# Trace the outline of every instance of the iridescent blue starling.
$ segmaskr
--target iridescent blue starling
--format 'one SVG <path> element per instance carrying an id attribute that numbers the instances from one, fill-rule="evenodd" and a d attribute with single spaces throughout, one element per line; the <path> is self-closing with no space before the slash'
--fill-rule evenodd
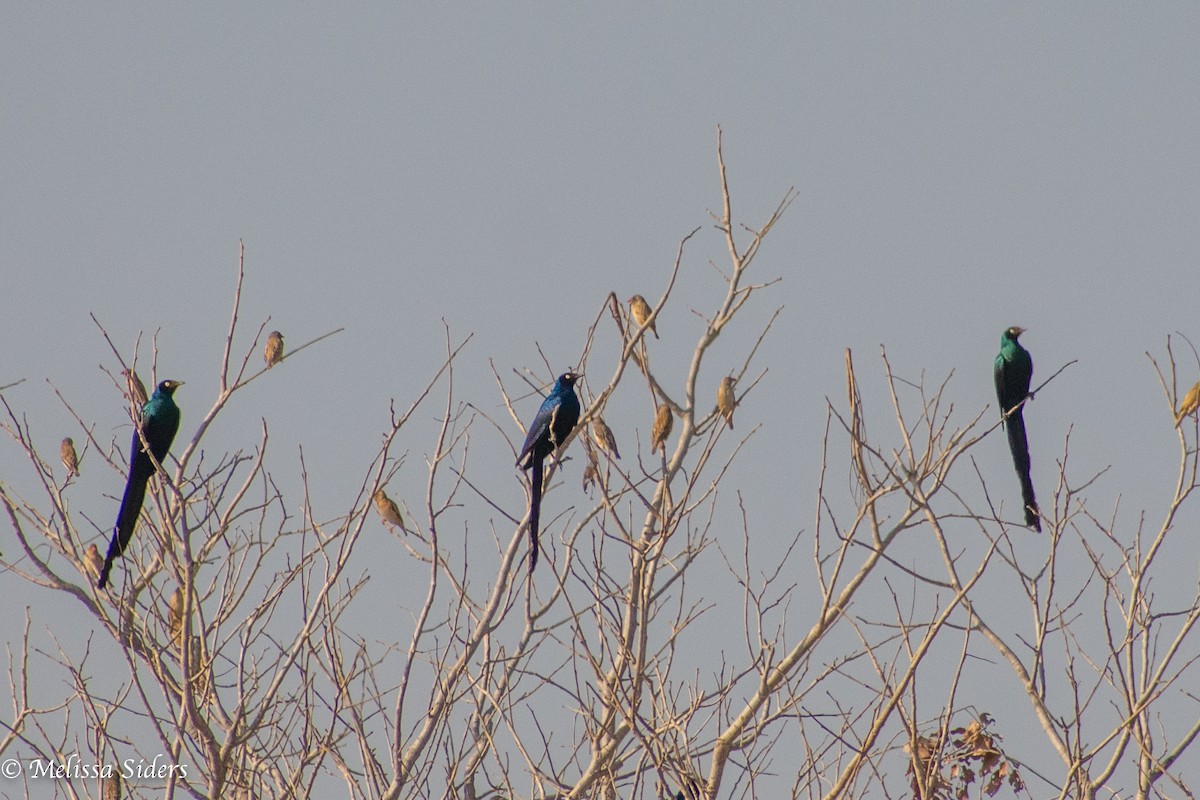
<path id="1" fill-rule="evenodd" d="M 1033 363 L 1030 354 L 1018 343 L 1018 337 L 1024 332 L 1023 328 L 1015 326 L 1003 331 L 1000 351 L 995 360 L 994 375 L 997 394 L 1015 468 L 1020 480 L 1026 525 L 1040 532 L 1041 528 L 1038 509 L 1031 478 L 1031 466 L 1022 405 L 1028 396 L 1033 372 Z"/>
<path id="2" fill-rule="evenodd" d="M 165 459 L 180 424 L 180 411 L 173 399 L 173 393 L 183 382 L 164 380 L 141 410 L 138 422 L 142 436 L 135 430 L 133 438 L 128 479 L 109 548 L 98 581 L 98 587 L 102 589 L 107 585 L 112 565 L 116 558 L 122 555 L 130 541 L 143 504 L 147 483 L 156 470 L 155 462 L 161 464 Z M 148 454 L 143 446 L 142 435 L 151 450 Z"/>
<path id="3" fill-rule="evenodd" d="M 543 460 L 556 451 L 571 433 L 578 421 L 581 409 L 579 400 L 573 388 L 578 376 L 569 371 L 560 375 L 549 395 L 545 398 L 527 432 L 526 438 L 517 460 L 517 466 L 524 470 L 531 470 L 531 493 L 529 523 L 531 546 L 529 569 L 531 574 L 535 569 L 539 552 L 538 535 L 543 477 Z"/>

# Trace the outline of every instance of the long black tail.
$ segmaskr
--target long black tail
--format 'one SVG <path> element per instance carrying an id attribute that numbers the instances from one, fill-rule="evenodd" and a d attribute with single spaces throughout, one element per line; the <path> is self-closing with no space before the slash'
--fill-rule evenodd
<path id="1" fill-rule="evenodd" d="M 1005 425 L 1007 431 L 1010 449 L 1021 486 L 1026 525 L 1039 532 L 1041 531 L 1040 519 L 1031 476 L 1031 460 L 1029 454 L 1027 437 L 1021 409 L 1017 409 L 1007 419 Z"/>
<path id="2" fill-rule="evenodd" d="M 131 540 L 143 503 L 149 475 L 144 476 L 135 468 L 131 473 L 127 483 L 109 547 L 98 581 L 98 588 L 103 589 L 107 585 L 110 571 L 115 559 L 121 556 Z"/>
<path id="3" fill-rule="evenodd" d="M 531 548 L 529 566 L 529 573 L 533 573 L 537 563 L 539 550 L 538 536 L 539 532 L 540 508 L 543 480 L 543 459 L 533 458 L 531 468 L 531 498 L 529 528 Z"/>

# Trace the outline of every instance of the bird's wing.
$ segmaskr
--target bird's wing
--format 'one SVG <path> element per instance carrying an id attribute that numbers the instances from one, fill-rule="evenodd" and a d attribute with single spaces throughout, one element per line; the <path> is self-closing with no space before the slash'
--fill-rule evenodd
<path id="1" fill-rule="evenodd" d="M 548 438 L 551 424 L 559 404 L 556 398 L 551 397 L 546 399 L 542 404 L 537 414 L 528 429 L 526 438 L 517 460 L 518 465 L 532 452 L 538 441 L 544 437 Z"/>
<path id="2" fill-rule="evenodd" d="M 1006 363 L 1001 356 L 997 356 L 994 367 L 994 379 L 999 407 L 1002 418 L 1006 410 L 1005 401 L 1005 388 L 1006 382 L 1005 365 Z"/>
<path id="3" fill-rule="evenodd" d="M 1026 398 L 1031 378 L 1031 369 L 1016 361 L 1008 361 L 998 356 L 996 361 L 995 372 L 996 389 L 1002 415 L 1019 404 Z"/>

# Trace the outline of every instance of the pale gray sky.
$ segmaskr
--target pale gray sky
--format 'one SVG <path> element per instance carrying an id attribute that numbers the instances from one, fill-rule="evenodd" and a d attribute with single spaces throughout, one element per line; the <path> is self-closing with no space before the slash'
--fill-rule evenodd
<path id="1" fill-rule="evenodd" d="M 339 326 L 347 329 L 246 392 L 209 446 L 247 447 L 267 414 L 280 476 L 299 486 L 294 464 L 299 443 L 330 515 L 343 509 L 380 439 L 390 397 L 406 404 L 443 358 L 443 319 L 455 337 L 476 334 L 457 370 L 459 397 L 503 419 L 488 360 L 502 373 L 539 364 L 539 343 L 558 372 L 574 362 L 605 293 L 659 295 L 681 237 L 695 226 L 707 226 L 685 257 L 683 285 L 659 322 L 661 362 L 688 354 L 722 286 L 708 263 L 726 258 L 706 212 L 719 206 L 714 130 L 721 124 L 737 219 L 759 225 L 792 185 L 798 197 L 762 250 L 757 278 L 780 278 L 715 352 L 712 382 L 742 358 L 771 310 L 785 308 L 755 363 L 771 372 L 738 412 L 739 431 L 764 426 L 732 475 L 765 532 L 811 528 L 825 396 L 841 401 L 843 349 L 853 347 L 870 402 L 884 403 L 877 356 L 882 342 L 902 376 L 940 381 L 953 369 L 952 398 L 966 416 L 995 401 L 990 369 L 1003 327 L 1021 324 L 1040 377 L 1079 359 L 1027 412 L 1035 476 L 1046 497 L 1069 429 L 1079 480 L 1112 465 L 1090 496 L 1099 513 L 1121 496 L 1124 521 L 1162 500 L 1174 476 L 1175 433 L 1144 351 L 1159 354 L 1170 331 L 1197 337 L 1200 235 L 1200 7 L 1190 3 L 782 4 L 746 8 L 731 4 L 421 4 L 387 5 L 17 4 L 6 7 L 0 33 L 0 385 L 27 379 L 5 395 L 49 445 L 71 426 L 44 379 L 54 382 L 105 436 L 127 442 L 120 406 L 98 364 L 114 364 L 89 315 L 93 312 L 127 353 L 137 335 L 160 329 L 160 375 L 188 381 L 178 395 L 186 437 L 213 399 L 240 238 L 246 243 L 245 334 L 269 315 L 293 346 Z M 85 465 L 73 503 L 102 528 L 116 512 L 121 476 Z M 518 514 L 522 498 L 507 445 L 482 428 L 472 450 L 477 466 L 495 464 L 497 490 Z M 395 494 L 419 496 L 435 405 L 428 407 L 405 445 L 412 467 L 397 477 Z M 994 494 L 1015 510 L 1018 486 L 1002 438 L 976 452 Z M 647 429 L 644 389 L 631 388 L 608 419 L 624 441 Z M 0 481 L 26 487 L 28 469 L 11 443 L 0 443 Z M 43 595 L 1 575 L 2 592 L 36 608 Z M 479 508 L 467 524 L 482 536 L 492 515 Z M 1194 553 L 1180 573 L 1194 582 Z"/>

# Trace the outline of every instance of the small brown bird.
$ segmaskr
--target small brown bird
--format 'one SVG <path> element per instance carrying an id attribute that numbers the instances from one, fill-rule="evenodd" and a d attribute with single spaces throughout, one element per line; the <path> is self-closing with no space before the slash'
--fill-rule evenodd
<path id="1" fill-rule="evenodd" d="M 127 396 L 136 411 L 140 411 L 143 406 L 148 402 L 149 397 L 143 383 L 136 373 L 130 369 L 126 369 L 122 371 L 127 383 Z"/>
<path id="2" fill-rule="evenodd" d="M 717 393 L 717 406 L 719 411 L 725 418 L 730 429 L 733 429 L 733 415 L 736 404 L 736 397 L 734 389 L 735 379 L 731 376 L 727 376 L 722 379 L 719 385 Z"/>
<path id="3" fill-rule="evenodd" d="M 629 298 L 629 303 L 632 316 L 636 324 L 640 327 L 644 325 L 651 315 L 651 309 L 644 297 L 639 294 L 635 294 Z M 647 328 L 658 339 L 659 337 L 656 330 L 655 322 L 652 321 Z"/>
<path id="4" fill-rule="evenodd" d="M 652 451 L 661 448 L 665 455 L 665 443 L 671 432 L 673 425 L 673 415 L 670 406 L 665 403 L 658 406 L 655 419 L 652 430 Z"/>
<path id="5" fill-rule="evenodd" d="M 401 514 L 397 505 L 394 501 L 390 499 L 384 490 L 381 488 L 374 494 L 374 501 L 379 515 L 384 523 L 392 527 L 398 527 L 402 530 L 406 530 Z"/>
<path id="6" fill-rule="evenodd" d="M 79 475 L 78 458 L 74 446 L 72 438 L 67 437 L 62 440 L 60 447 L 60 457 L 63 464 L 67 471 L 67 478 Z"/>
<path id="7" fill-rule="evenodd" d="M 266 342 L 264 353 L 264 360 L 268 369 L 283 359 L 284 355 L 284 337 L 279 331 L 275 330 L 270 333 Z"/>
<path id="8" fill-rule="evenodd" d="M 592 427 L 592 432 L 593 438 L 597 446 L 602 450 L 611 452 L 616 459 L 620 458 L 618 449 L 614 434 L 602 417 L 597 417 L 593 420 Z"/>
<path id="9" fill-rule="evenodd" d="M 183 627 L 184 605 L 184 595 L 181 587 L 177 587 L 169 600 L 168 607 L 168 621 L 170 631 L 173 637 L 178 636 Z"/>
<path id="10" fill-rule="evenodd" d="M 121 800 L 122 795 L 121 784 L 121 774 L 119 770 L 114 769 L 111 775 L 104 777 L 101 782 L 101 800 Z"/>
<path id="11" fill-rule="evenodd" d="M 188 649 L 189 662 L 188 669 L 191 687 L 198 702 L 206 703 L 211 699 L 208 662 L 205 652 L 205 643 L 200 635 L 192 635 Z"/>
<path id="12" fill-rule="evenodd" d="M 1200 382 L 1197 382 L 1186 394 L 1180 404 L 1179 410 L 1176 414 L 1176 428 L 1180 425 L 1185 416 L 1195 413 L 1200 406 Z"/>
<path id="13" fill-rule="evenodd" d="M 85 565 L 92 574 L 93 578 L 98 576 L 103 566 L 104 560 L 100 553 L 97 545 L 94 543 L 88 546 L 85 550 L 84 557 Z"/>
<path id="14" fill-rule="evenodd" d="M 590 440 L 586 437 L 581 437 L 581 441 L 585 449 L 586 463 L 582 478 L 582 488 L 584 492 L 588 492 L 592 484 L 598 482 L 599 476 L 599 465 L 597 453 Z"/>

